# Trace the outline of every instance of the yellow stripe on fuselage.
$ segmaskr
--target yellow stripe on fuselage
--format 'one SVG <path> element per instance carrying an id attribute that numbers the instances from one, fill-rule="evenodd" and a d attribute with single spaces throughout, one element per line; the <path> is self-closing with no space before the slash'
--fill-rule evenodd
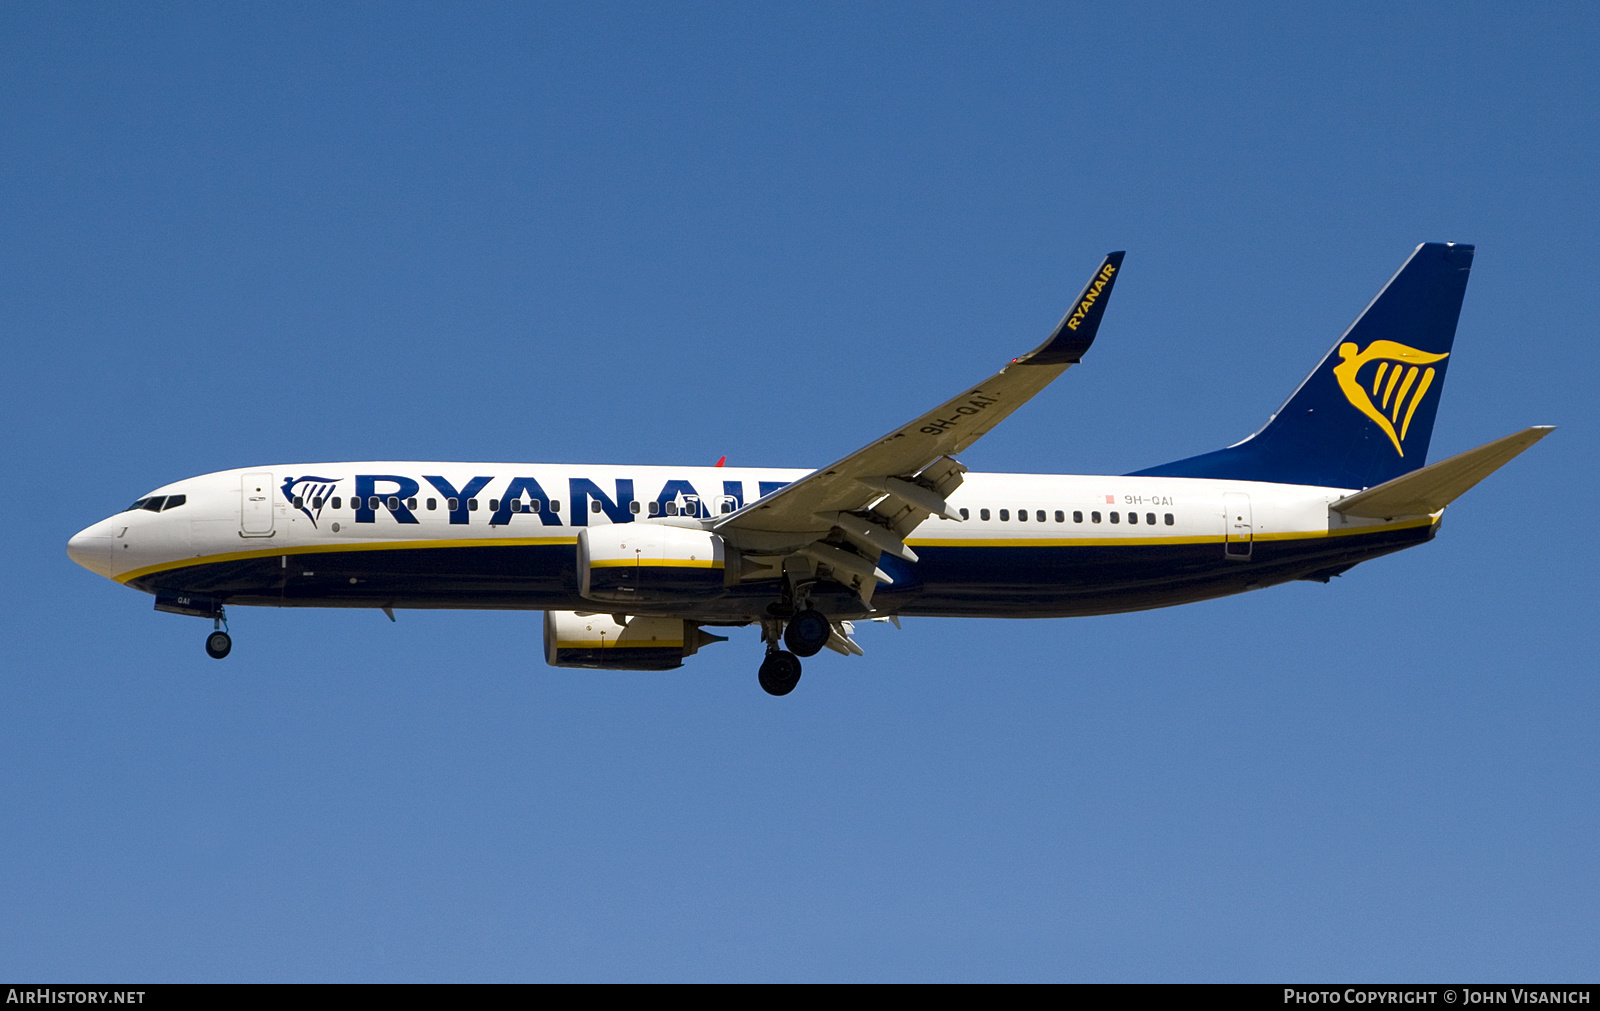
<path id="1" fill-rule="evenodd" d="M 1225 539 L 1223 533 L 1199 536 L 1115 537 L 1027 538 L 1000 536 L 985 538 L 908 538 L 905 543 L 913 547 L 1095 547 L 1138 545 L 1222 544 Z M 1252 541 L 1285 541 L 1306 540 L 1394 531 L 1433 525 L 1437 518 L 1430 516 L 1393 523 L 1367 525 L 1345 529 L 1254 533 Z"/>
<path id="2" fill-rule="evenodd" d="M 576 535 L 538 538 L 492 538 L 354 542 L 232 552 L 174 560 L 147 566 L 111 577 L 120 584 L 154 573 L 193 566 L 276 556 L 295 556 L 345 552 L 485 547 L 575 545 Z M 1067 538 L 1023 538 L 999 536 L 988 538 L 911 538 L 905 542 L 912 547 L 1097 547 L 1202 544 L 1222 544 L 1225 538 L 1220 534 L 1198 536 Z M 1345 529 L 1263 533 L 1254 533 L 1253 541 L 1294 541 L 1395 531 L 1433 525 L 1438 517 L 1429 516 L 1392 523 L 1369 525 Z M 634 565 L 659 567 L 724 568 L 724 563 L 714 561 L 654 560 L 642 563 L 630 560 L 610 560 L 591 563 L 595 568 Z"/>
<path id="3" fill-rule="evenodd" d="M 611 559 L 607 560 L 590 560 L 589 568 L 601 568 L 634 566 L 650 568 L 672 567 L 677 568 L 724 568 L 724 562 L 712 560 Z"/>

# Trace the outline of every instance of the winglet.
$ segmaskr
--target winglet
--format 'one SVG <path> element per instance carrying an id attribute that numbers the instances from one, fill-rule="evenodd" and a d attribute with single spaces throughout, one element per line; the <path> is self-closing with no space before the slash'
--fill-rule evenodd
<path id="1" fill-rule="evenodd" d="M 1536 426 L 1416 470 L 1330 504 L 1333 511 L 1350 516 L 1385 519 L 1406 515 L 1427 515 L 1441 510 L 1489 475 L 1554 430 L 1553 426 Z"/>
<path id="2" fill-rule="evenodd" d="M 1078 363 L 1094 340 L 1126 252 L 1118 251 L 1108 254 L 1081 294 L 1047 340 L 1033 351 L 1013 360 L 1013 364 L 1060 365 Z"/>

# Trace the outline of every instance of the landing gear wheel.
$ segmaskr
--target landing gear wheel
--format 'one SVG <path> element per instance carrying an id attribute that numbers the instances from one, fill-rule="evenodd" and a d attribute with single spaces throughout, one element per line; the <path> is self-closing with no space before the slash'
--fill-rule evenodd
<path id="1" fill-rule="evenodd" d="M 810 607 L 797 613 L 789 621 L 784 633 L 784 643 L 796 656 L 809 657 L 819 652 L 827 643 L 831 634 L 831 625 L 828 618 L 821 612 Z"/>
<path id="2" fill-rule="evenodd" d="M 212 633 L 207 637 L 205 647 L 207 654 L 214 659 L 224 659 L 231 650 L 231 638 L 228 633 L 220 630 Z"/>
<path id="3" fill-rule="evenodd" d="M 783 696 L 792 691 L 798 683 L 802 672 L 800 660 L 793 654 L 786 651 L 776 650 L 769 653 L 760 668 L 758 677 L 761 687 L 768 693 L 775 696 Z"/>

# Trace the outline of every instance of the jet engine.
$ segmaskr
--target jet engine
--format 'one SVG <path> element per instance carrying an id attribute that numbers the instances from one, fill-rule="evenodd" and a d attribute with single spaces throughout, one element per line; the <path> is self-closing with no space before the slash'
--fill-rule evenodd
<path id="1" fill-rule="evenodd" d="M 722 539 L 706 530 L 653 523 L 631 523 L 591 527 L 580 531 L 577 542 L 577 570 L 581 595 L 589 599 L 624 603 L 636 601 L 667 602 L 719 592 L 725 583 L 727 550 Z"/>
<path id="2" fill-rule="evenodd" d="M 547 661 L 551 666 L 613 670 L 670 670 L 681 666 L 683 658 L 692 655 L 703 645 L 726 640 L 706 632 L 693 622 L 673 618 L 584 613 L 569 611 L 545 611 L 544 642 Z"/>

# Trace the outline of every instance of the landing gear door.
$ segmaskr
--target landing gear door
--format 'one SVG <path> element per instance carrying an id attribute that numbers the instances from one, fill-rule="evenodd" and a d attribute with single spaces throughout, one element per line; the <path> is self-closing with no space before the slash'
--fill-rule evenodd
<path id="1" fill-rule="evenodd" d="M 1251 557 L 1253 545 L 1253 522 L 1249 495 L 1244 493 L 1224 493 L 1225 557 L 1231 560 L 1247 561 Z"/>
<path id="2" fill-rule="evenodd" d="M 241 519 L 240 534 L 244 537 L 269 537 L 274 534 L 273 501 L 274 490 L 272 473 L 268 472 L 246 473 L 241 478 Z"/>

